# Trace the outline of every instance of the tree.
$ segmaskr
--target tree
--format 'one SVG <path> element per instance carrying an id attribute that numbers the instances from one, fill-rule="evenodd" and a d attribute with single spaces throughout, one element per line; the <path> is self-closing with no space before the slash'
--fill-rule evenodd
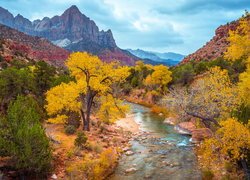
<path id="1" fill-rule="evenodd" d="M 151 85 L 155 86 L 154 85 L 158 88 L 161 93 L 164 93 L 165 91 L 164 87 L 172 80 L 171 76 L 172 72 L 170 71 L 169 70 L 167 66 L 161 65 L 156 65 L 158 66 L 154 66 L 153 69 L 154 70 L 152 74 L 147 76 L 146 81 L 145 79 L 145 84 L 150 86 Z"/>
<path id="2" fill-rule="evenodd" d="M 235 109 L 238 106 L 237 95 L 235 91 L 235 87 L 233 85 L 230 81 L 228 74 L 226 70 L 222 70 L 218 67 L 213 67 L 207 72 L 201 76 L 196 78 L 196 80 L 191 84 L 189 88 L 182 88 L 171 90 L 172 101 L 173 105 L 177 110 L 181 114 L 185 116 L 186 115 L 192 116 L 201 119 L 204 124 L 209 127 L 213 124 L 219 126 L 218 122 L 217 122 L 219 118 L 226 118 L 230 115 L 231 111 Z"/>
<path id="3" fill-rule="evenodd" d="M 225 54 L 225 58 L 230 60 L 233 61 L 234 61 L 244 56 L 247 58 L 249 63 L 250 61 L 250 20 L 250 16 L 247 12 L 246 15 L 241 18 L 237 27 L 235 31 L 231 30 L 229 32 L 228 42 L 229 40 L 230 45 L 229 45 Z"/>
<path id="4" fill-rule="evenodd" d="M 9 156 L 13 159 L 15 167 L 20 170 L 24 170 L 30 172 L 36 172 L 43 173 L 48 171 L 50 167 L 51 157 L 51 151 L 48 138 L 46 137 L 45 132 L 40 123 L 40 116 L 37 110 L 39 107 L 34 99 L 30 97 L 18 96 L 16 100 L 11 102 L 8 108 L 7 115 L 5 118 L 0 118 L 0 145 L 1 153 L 5 156 Z"/>
<path id="5" fill-rule="evenodd" d="M 68 83 L 63 83 L 49 90 L 46 95 L 46 99 L 48 103 L 46 107 L 48 114 L 51 115 L 65 114 L 65 111 L 69 111 L 79 112 L 81 116 L 83 123 L 83 129 L 89 131 L 90 129 L 89 124 L 90 120 L 90 116 L 92 109 L 93 104 L 95 99 L 109 95 L 113 95 L 113 91 L 112 86 L 117 83 L 124 82 L 126 78 L 129 74 L 129 68 L 125 66 L 121 66 L 115 62 L 109 63 L 102 62 L 97 56 L 90 55 L 84 52 L 84 53 L 76 52 L 78 53 L 72 53 L 66 62 L 66 66 L 70 69 L 70 75 L 74 77 L 76 81 Z M 112 106 L 116 107 L 117 103 Z"/>
<path id="6" fill-rule="evenodd" d="M 218 129 L 213 137 L 204 141 L 199 149 L 200 149 L 202 155 L 201 157 L 204 163 L 208 166 L 215 162 L 223 162 L 228 161 L 232 163 L 235 163 L 240 160 L 246 158 L 250 150 L 250 132 L 246 125 L 244 125 L 239 122 L 235 119 L 230 118 L 228 119 L 220 122 L 221 127 Z"/>
<path id="7" fill-rule="evenodd" d="M 18 69 L 14 67 L 10 67 L 0 72 L 0 111 L 5 111 L 7 108 L 7 106 L 11 100 L 13 100 L 19 95 L 25 95 L 29 94 L 33 92 L 34 93 L 36 89 L 35 87 L 35 83 L 34 78 L 30 70 L 27 68 Z"/>
<path id="8" fill-rule="evenodd" d="M 54 77 L 56 73 L 55 68 L 46 63 L 47 62 L 42 61 L 38 61 L 35 66 L 33 72 L 36 83 L 37 89 L 38 92 L 36 93 L 40 96 L 43 96 L 46 91 L 50 88 L 54 79 Z"/>
<path id="9" fill-rule="evenodd" d="M 248 12 L 246 12 L 245 16 L 242 17 L 239 21 L 239 23 L 235 31 L 230 31 L 229 34 L 228 40 L 230 44 L 225 55 L 227 59 L 235 62 L 236 60 L 241 58 L 245 59 L 245 62 L 247 67 L 246 71 L 240 74 L 239 78 L 238 89 L 240 98 L 242 102 L 242 107 L 241 105 L 243 111 L 248 109 L 250 105 L 250 53 L 250 16 Z"/>

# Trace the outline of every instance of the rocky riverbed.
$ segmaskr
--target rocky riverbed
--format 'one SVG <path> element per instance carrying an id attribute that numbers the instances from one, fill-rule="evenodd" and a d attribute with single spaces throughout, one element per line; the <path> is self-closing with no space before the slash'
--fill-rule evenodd
<path id="1" fill-rule="evenodd" d="M 165 179 L 181 180 L 184 179 L 201 179 L 201 174 L 197 166 L 196 156 L 193 151 L 192 143 L 189 142 L 191 136 L 178 134 L 172 125 L 163 124 L 164 118 L 150 112 L 150 110 L 142 106 L 132 104 L 134 121 L 139 125 L 139 132 L 133 134 L 133 138 L 130 142 L 130 147 L 123 149 L 125 152 L 121 158 L 117 167 L 113 175 L 107 179 L 116 180 L 123 180 L 158 179 L 156 180 Z"/>

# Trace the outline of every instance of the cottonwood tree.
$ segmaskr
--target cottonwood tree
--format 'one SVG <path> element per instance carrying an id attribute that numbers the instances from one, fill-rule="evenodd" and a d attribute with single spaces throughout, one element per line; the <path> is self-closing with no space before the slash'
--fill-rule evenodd
<path id="1" fill-rule="evenodd" d="M 246 125 L 244 125 L 237 121 L 236 119 L 229 118 L 220 122 L 221 127 L 216 131 L 214 136 L 211 138 L 207 139 L 203 142 L 199 148 L 199 150 L 202 156 L 201 156 L 203 164 L 204 165 L 210 168 L 212 164 L 224 162 L 236 163 L 236 162 L 245 158 L 246 158 L 249 153 L 250 141 L 250 132 Z"/>
<path id="2" fill-rule="evenodd" d="M 129 68 L 125 66 L 121 66 L 115 62 L 109 63 L 102 62 L 97 56 L 90 55 L 84 52 L 85 53 L 75 52 L 77 53 L 72 53 L 66 62 L 66 66 L 68 67 L 71 76 L 75 77 L 75 81 L 72 81 L 68 83 L 63 83 L 51 89 L 46 93 L 46 97 L 47 103 L 46 108 L 49 115 L 57 115 L 54 120 L 57 122 L 67 118 L 65 113 L 70 111 L 79 112 L 83 122 L 83 129 L 89 131 L 90 129 L 89 123 L 93 105 L 95 99 L 101 98 L 109 101 L 109 105 L 120 110 L 124 109 L 122 103 L 117 103 L 117 99 L 113 95 L 112 90 L 113 92 L 112 86 L 117 83 L 125 81 L 126 78 L 129 74 Z M 112 101 L 110 101 L 110 98 L 104 98 L 102 97 L 112 96 Z M 107 107 L 104 112 L 108 112 Z"/>
<path id="3" fill-rule="evenodd" d="M 163 65 L 156 65 L 158 66 L 154 66 L 153 69 L 154 70 L 152 74 L 148 75 L 146 79 L 145 80 L 145 84 L 148 86 L 152 86 L 159 89 L 160 92 L 163 93 L 165 92 L 165 88 L 166 86 L 172 79 L 171 75 L 172 73 L 173 72 L 169 71 L 168 67 Z"/>
<path id="4" fill-rule="evenodd" d="M 240 73 L 238 87 L 240 98 L 241 96 L 242 103 L 249 106 L 250 104 L 250 52 L 250 16 L 247 12 L 244 17 L 240 19 L 239 24 L 236 30 L 234 31 L 230 31 L 229 34 L 228 40 L 230 44 L 226 51 L 225 56 L 228 60 L 232 61 L 236 61 L 237 59 L 244 58 L 247 67 L 246 71 L 241 74 Z"/>
<path id="5" fill-rule="evenodd" d="M 219 126 L 218 118 L 223 118 L 228 117 L 231 111 L 238 105 L 234 86 L 231 83 L 228 74 L 226 70 L 222 70 L 218 67 L 214 67 L 207 72 L 201 76 L 196 78 L 196 80 L 191 84 L 189 88 L 178 88 L 170 90 L 170 98 L 172 105 L 179 114 L 183 116 L 187 116 L 186 115 L 198 118 L 209 128 L 212 124 Z"/>

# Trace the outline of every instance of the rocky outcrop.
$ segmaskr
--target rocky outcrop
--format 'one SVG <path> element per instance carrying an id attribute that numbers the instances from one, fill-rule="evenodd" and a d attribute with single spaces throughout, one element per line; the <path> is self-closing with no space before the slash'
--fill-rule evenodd
<path id="1" fill-rule="evenodd" d="M 2 56 L 7 58 L 8 59 L 12 57 L 25 58 L 27 58 L 37 60 L 43 60 L 51 64 L 59 66 L 63 66 L 64 62 L 67 58 L 69 54 L 69 51 L 54 45 L 46 39 L 37 37 L 33 37 L 3 25 L 0 25 L 0 39 L 5 43 L 0 46 L 4 47 L 2 49 Z"/>
<path id="2" fill-rule="evenodd" d="M 227 40 L 227 39 L 229 35 L 229 30 L 235 30 L 238 24 L 238 21 L 234 21 L 232 22 L 221 26 L 216 29 L 214 37 L 201 48 L 199 49 L 195 52 L 185 57 L 181 63 L 186 63 L 192 60 L 197 61 L 202 61 L 200 60 L 208 61 L 213 60 L 219 57 L 222 57 L 227 48 L 229 44 L 229 43 Z"/>
<path id="3" fill-rule="evenodd" d="M 119 60 L 123 62 L 123 64 L 133 65 L 138 58 L 134 56 L 129 53 L 122 50 L 117 46 L 115 41 L 111 30 L 103 31 L 99 31 L 99 29 L 95 22 L 91 20 L 79 11 L 77 7 L 73 5 L 68 9 L 60 16 L 55 16 L 51 18 L 45 17 L 41 20 L 36 20 L 32 22 L 20 15 L 19 14 L 15 17 L 8 11 L 6 9 L 0 8 L 0 23 L 8 26 L 30 35 L 36 36 L 43 37 L 49 40 L 54 44 L 58 46 L 62 47 L 70 51 L 86 51 L 92 54 L 97 55 L 102 59 L 106 61 Z"/>
<path id="4" fill-rule="evenodd" d="M 191 142 L 196 143 L 198 143 L 204 140 L 204 139 L 212 137 L 213 134 L 211 130 L 207 128 L 199 128 L 201 129 L 196 129 L 192 131 L 192 135 Z"/>

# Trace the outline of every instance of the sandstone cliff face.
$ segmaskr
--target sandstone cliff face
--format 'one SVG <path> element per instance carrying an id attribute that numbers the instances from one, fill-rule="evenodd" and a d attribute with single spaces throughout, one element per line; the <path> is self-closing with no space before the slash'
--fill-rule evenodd
<path id="1" fill-rule="evenodd" d="M 215 36 L 201 48 L 199 49 L 195 52 L 187 56 L 183 59 L 182 63 L 184 63 L 188 62 L 192 60 L 197 61 L 202 61 L 200 60 L 208 61 L 213 60 L 219 57 L 222 57 L 227 48 L 229 44 L 229 43 L 227 40 L 229 34 L 229 30 L 235 30 L 237 26 L 238 22 L 239 21 L 234 21 L 230 23 L 225 25 L 223 25 L 218 27 L 215 32 Z"/>
<path id="2" fill-rule="evenodd" d="M 4 58 L 7 57 L 7 59 L 13 57 L 24 58 L 28 58 L 36 60 L 43 60 L 51 64 L 58 66 L 63 66 L 65 61 L 69 55 L 69 51 L 54 45 L 46 39 L 37 37 L 30 36 L 28 35 L 3 25 L 0 25 L 0 39 L 4 41 L 5 43 L 2 55 Z"/>

